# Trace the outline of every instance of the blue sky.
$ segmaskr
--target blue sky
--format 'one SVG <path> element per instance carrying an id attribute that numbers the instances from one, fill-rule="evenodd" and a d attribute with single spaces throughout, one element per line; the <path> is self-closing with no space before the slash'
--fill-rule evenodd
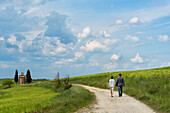
<path id="1" fill-rule="evenodd" d="M 157 67 L 170 66 L 170 0 L 143 0 L 139 1 L 135 0 L 30 0 L 0 0 L 0 78 L 12 78 L 14 75 L 15 69 L 18 69 L 19 73 L 24 72 L 26 73 L 27 69 L 30 69 L 33 78 L 43 78 L 54 79 L 58 70 L 64 78 L 67 73 L 71 76 L 85 75 L 86 74 L 125 70 L 132 70 L 153 68 Z"/>

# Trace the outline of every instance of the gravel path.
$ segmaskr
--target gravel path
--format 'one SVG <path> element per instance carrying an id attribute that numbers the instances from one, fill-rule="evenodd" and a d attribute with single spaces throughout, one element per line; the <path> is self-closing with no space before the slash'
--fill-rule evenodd
<path id="1" fill-rule="evenodd" d="M 77 84 L 75 85 L 83 87 L 93 92 L 94 92 L 96 96 L 96 101 L 95 103 L 90 105 L 90 106 L 85 107 L 76 112 L 77 113 L 155 113 L 152 109 L 147 106 L 139 101 L 125 94 L 121 97 L 118 96 L 118 92 L 116 91 L 114 91 L 114 94 L 112 98 L 110 95 L 110 90 L 105 89 L 101 89 L 93 87 L 82 85 Z"/>

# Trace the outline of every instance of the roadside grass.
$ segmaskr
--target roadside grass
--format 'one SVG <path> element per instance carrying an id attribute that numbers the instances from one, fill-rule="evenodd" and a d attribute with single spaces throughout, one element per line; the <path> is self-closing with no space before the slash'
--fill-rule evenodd
<path id="1" fill-rule="evenodd" d="M 58 93 L 60 93 L 60 95 L 57 95 L 53 100 L 51 105 L 46 107 L 44 107 L 40 110 L 36 112 L 50 113 L 48 112 L 57 113 L 70 113 L 74 112 L 83 107 L 84 107 L 93 102 L 94 99 L 95 101 L 95 97 L 94 93 L 93 93 L 88 90 L 78 86 L 72 86 L 70 89 L 66 90 L 64 89 L 64 85 L 60 86 L 57 90 L 56 87 L 55 89 L 54 82 L 45 82 L 47 83 L 35 84 L 35 86 L 50 89 Z"/>
<path id="2" fill-rule="evenodd" d="M 88 90 L 78 86 L 72 86 L 71 88 L 63 92 L 54 99 L 53 100 L 53 104 L 50 106 L 42 108 L 40 111 L 36 111 L 38 112 L 49 113 L 49 112 L 54 113 L 71 113 L 76 111 L 81 108 L 86 106 L 91 103 L 92 103 L 92 102 L 95 98 L 94 94 Z"/>
<path id="3" fill-rule="evenodd" d="M 97 87 L 105 89 L 108 89 L 108 82 L 110 78 L 111 75 L 115 77 L 113 78 L 116 80 L 118 76 L 119 73 L 122 73 L 122 77 L 124 78 L 126 86 L 125 85 L 124 92 L 127 94 L 134 97 L 139 100 L 145 103 L 151 107 L 156 111 L 159 112 L 163 112 L 167 113 L 170 112 L 170 70 L 170 66 L 168 67 L 155 69 L 145 70 L 131 71 L 113 72 L 97 74 L 89 75 L 74 77 L 70 78 L 70 79 L 72 83 L 81 84 Z"/>

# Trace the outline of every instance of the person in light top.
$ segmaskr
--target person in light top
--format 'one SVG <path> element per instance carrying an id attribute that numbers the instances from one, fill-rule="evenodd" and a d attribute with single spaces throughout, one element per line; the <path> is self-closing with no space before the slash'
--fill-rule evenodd
<path id="1" fill-rule="evenodd" d="M 109 81 L 109 87 L 111 90 L 111 97 L 113 97 L 113 92 L 115 83 L 115 79 L 114 81 L 113 76 L 111 76 L 111 79 Z"/>

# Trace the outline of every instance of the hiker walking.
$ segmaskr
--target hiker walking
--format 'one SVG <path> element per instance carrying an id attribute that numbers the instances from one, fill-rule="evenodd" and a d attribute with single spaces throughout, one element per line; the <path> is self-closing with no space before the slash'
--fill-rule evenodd
<path id="1" fill-rule="evenodd" d="M 126 87 L 125 86 L 124 79 L 120 76 L 123 74 L 119 74 L 119 78 L 118 76 L 116 83 L 116 86 L 118 86 L 118 89 L 119 97 L 121 97 L 123 92 L 123 87 L 122 86 Z"/>
<path id="2" fill-rule="evenodd" d="M 111 90 L 111 97 L 113 97 L 113 93 L 114 89 L 115 81 L 113 78 L 113 76 L 111 76 L 111 79 L 109 81 L 109 87 Z"/>

